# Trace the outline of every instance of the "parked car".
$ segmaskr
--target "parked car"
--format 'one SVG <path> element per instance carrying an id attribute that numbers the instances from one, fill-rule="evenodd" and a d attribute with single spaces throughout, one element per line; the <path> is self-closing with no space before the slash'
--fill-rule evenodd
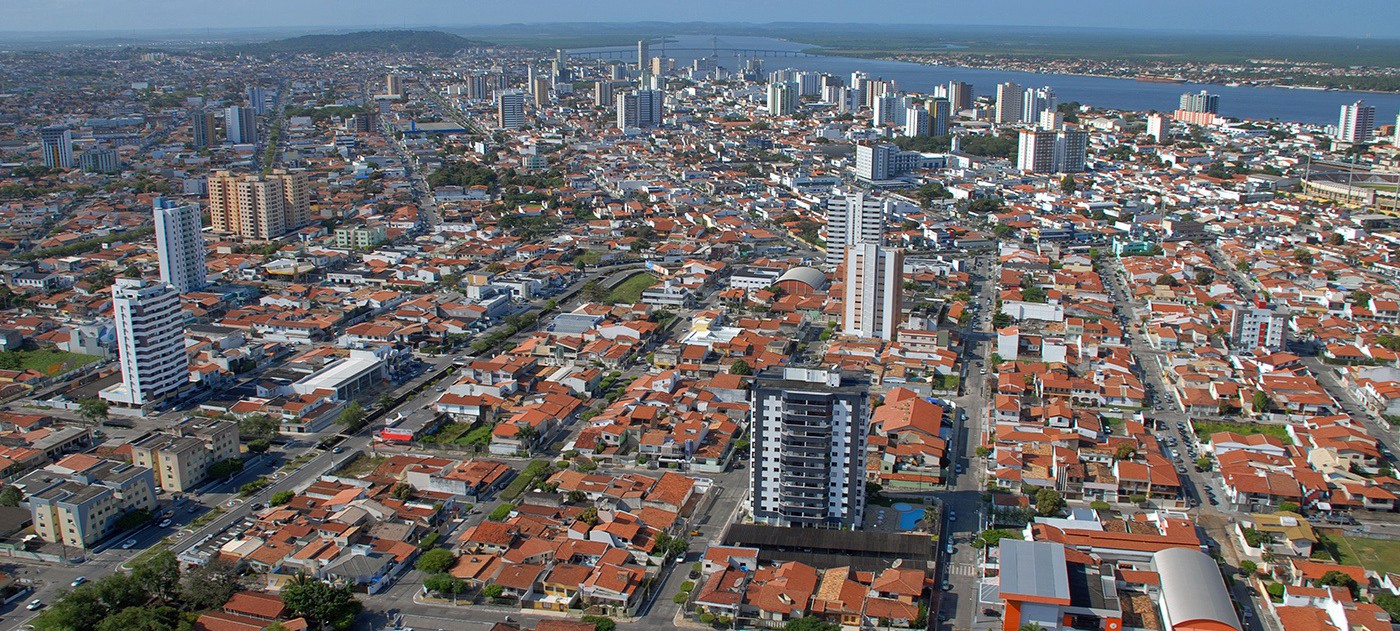
<path id="1" fill-rule="evenodd" d="M 79 576 L 70 583 L 70 587 L 77 587 L 87 582 L 88 581 L 87 577 L 83 576 Z"/>
<path id="2" fill-rule="evenodd" d="M 131 538 L 124 542 L 121 546 L 122 549 L 130 549 L 136 546 L 137 542 L 136 538 Z"/>
<path id="3" fill-rule="evenodd" d="M 44 607 L 44 603 L 39 599 L 33 599 L 25 608 L 30 611 L 34 611 L 40 609 Z"/>

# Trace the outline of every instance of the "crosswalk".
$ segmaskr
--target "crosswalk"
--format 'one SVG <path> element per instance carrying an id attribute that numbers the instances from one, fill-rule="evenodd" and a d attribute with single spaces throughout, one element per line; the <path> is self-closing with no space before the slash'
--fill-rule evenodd
<path id="1" fill-rule="evenodd" d="M 973 564 L 965 563 L 954 563 L 950 568 L 949 573 L 954 576 L 977 576 L 976 568 Z"/>

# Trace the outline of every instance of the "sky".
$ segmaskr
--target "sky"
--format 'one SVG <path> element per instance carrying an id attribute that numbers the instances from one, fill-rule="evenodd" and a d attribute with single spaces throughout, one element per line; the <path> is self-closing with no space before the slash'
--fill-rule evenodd
<path id="1" fill-rule="evenodd" d="M 389 28 L 530 22 L 575 22 L 694 21 L 754 22 L 780 21 L 1010 25 L 1225 31 L 1256 33 L 1303 34 L 1400 39 L 1400 0 L 1051 0 L 950 1 L 946 0 L 514 0 L 179 0 L 0 0 L 0 31 L 138 31 L 184 29 L 192 30 L 285 27 L 330 28 L 363 27 Z"/>

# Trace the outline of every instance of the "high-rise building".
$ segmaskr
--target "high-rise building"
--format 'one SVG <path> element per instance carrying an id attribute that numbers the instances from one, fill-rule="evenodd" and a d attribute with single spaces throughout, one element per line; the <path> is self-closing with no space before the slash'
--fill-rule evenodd
<path id="1" fill-rule="evenodd" d="M 791 82 L 775 82 L 769 84 L 767 88 L 767 109 L 770 116 L 789 116 L 795 113 L 799 96 L 797 85 Z"/>
<path id="2" fill-rule="evenodd" d="M 552 82 L 549 77 L 541 76 L 536 76 L 532 82 L 531 89 L 535 104 L 537 108 L 547 107 L 550 102 L 552 87 Z"/>
<path id="3" fill-rule="evenodd" d="M 235 175 L 227 171 L 214 172 L 208 179 L 209 208 L 214 232 L 234 234 L 248 239 L 267 240 L 305 226 L 310 222 L 309 195 L 305 172 L 290 172 L 279 169 L 268 175 Z"/>
<path id="4" fill-rule="evenodd" d="M 821 84 L 822 74 L 815 72 L 798 72 L 795 77 L 800 96 L 816 96 L 821 94 Z"/>
<path id="5" fill-rule="evenodd" d="M 215 115 L 211 110 L 195 109 L 189 112 L 192 129 L 192 145 L 196 148 L 206 148 L 214 145 Z"/>
<path id="6" fill-rule="evenodd" d="M 1022 122 L 1033 123 L 1039 120 L 1042 112 L 1048 110 L 1055 110 L 1058 104 L 1057 96 L 1051 87 L 1042 87 L 1040 88 L 1027 88 L 1024 92 L 1022 106 Z"/>
<path id="7" fill-rule="evenodd" d="M 1364 100 L 1357 100 L 1355 103 L 1341 106 L 1338 127 L 1337 139 L 1350 143 L 1363 143 L 1372 140 L 1374 136 L 1375 118 L 1375 107 L 1366 105 Z"/>
<path id="8" fill-rule="evenodd" d="M 646 40 L 639 40 L 637 44 L 637 66 L 640 71 L 644 71 L 650 58 L 649 49 L 648 44 Z"/>
<path id="9" fill-rule="evenodd" d="M 885 248 L 877 242 L 862 242 L 846 247 L 845 266 L 845 289 L 842 326 L 844 335 L 893 341 L 902 322 L 903 250 Z"/>
<path id="10" fill-rule="evenodd" d="M 257 142 L 257 116 L 251 108 L 233 106 L 225 109 L 225 133 L 227 142 L 234 144 L 253 144 Z"/>
<path id="11" fill-rule="evenodd" d="M 930 123 L 930 135 L 935 136 L 943 136 L 948 135 L 949 120 L 951 115 L 951 100 L 944 98 L 934 98 L 927 101 L 926 106 L 929 113 Z"/>
<path id="12" fill-rule="evenodd" d="M 825 103 L 835 104 L 837 113 L 848 113 L 853 111 L 852 94 L 850 89 L 840 85 L 828 85 L 823 88 L 822 100 Z"/>
<path id="13" fill-rule="evenodd" d="M 1021 86 L 1013 82 L 1006 82 L 997 85 L 996 92 L 996 106 L 995 123 L 1008 124 L 1022 122 L 1024 92 Z"/>
<path id="14" fill-rule="evenodd" d="M 1080 130 L 1062 130 L 1058 131 L 1038 129 L 1036 130 L 1021 130 L 1019 138 L 1017 168 L 1023 171 L 1034 173 L 1070 173 L 1083 171 L 1087 152 L 1087 132 Z"/>
<path id="15" fill-rule="evenodd" d="M 182 294 L 204 287 L 206 280 L 205 251 L 201 233 L 201 220 L 200 209 L 197 204 L 178 204 L 160 197 L 154 200 L 154 224 L 161 281 L 172 286 Z"/>
<path id="16" fill-rule="evenodd" d="M 950 81 L 947 86 L 947 98 L 950 104 L 952 115 L 962 110 L 972 108 L 974 97 L 972 85 L 964 82 Z"/>
<path id="17" fill-rule="evenodd" d="M 852 100 L 856 109 L 866 105 L 869 100 L 869 85 L 871 81 L 864 72 L 857 71 L 852 73 L 849 85 Z"/>
<path id="18" fill-rule="evenodd" d="M 487 100 L 490 96 L 490 89 L 487 76 L 481 73 L 473 73 L 468 76 L 466 82 L 466 95 L 469 100 Z"/>
<path id="19" fill-rule="evenodd" d="M 827 241 L 826 261 L 827 267 L 834 268 L 844 262 L 846 246 L 862 243 L 881 243 L 883 238 L 885 214 L 885 202 L 881 198 L 861 193 L 850 195 L 838 195 L 828 198 L 825 203 L 827 223 Z"/>
<path id="20" fill-rule="evenodd" d="M 1229 327 L 1230 341 L 1237 349 L 1250 350 L 1262 347 L 1272 351 L 1282 350 L 1284 343 L 1284 331 L 1288 318 L 1284 312 L 1271 309 L 1265 304 L 1261 302 L 1253 305 L 1234 305 L 1229 307 Z"/>
<path id="21" fill-rule="evenodd" d="M 386 96 L 394 98 L 401 98 L 404 94 L 402 82 L 402 77 L 389 72 L 386 76 Z"/>
<path id="22" fill-rule="evenodd" d="M 905 124 L 903 130 L 904 135 L 912 137 L 917 136 L 926 136 L 930 135 L 930 118 L 929 111 L 923 107 L 916 107 L 910 106 L 905 113 Z"/>
<path id="23" fill-rule="evenodd" d="M 657 90 L 640 89 L 631 92 L 615 94 L 615 100 L 617 111 L 617 118 L 616 122 L 619 129 L 656 127 L 661 124 L 664 118 L 664 92 Z"/>
<path id="24" fill-rule="evenodd" d="M 522 129 L 525 125 L 525 110 L 524 106 L 525 100 L 523 92 L 512 90 L 499 93 L 497 97 L 498 121 L 498 127 L 505 129 Z"/>
<path id="25" fill-rule="evenodd" d="M 1400 114 L 1397 114 L 1396 122 L 1394 128 L 1394 137 L 1392 140 L 1392 144 L 1400 148 Z"/>
<path id="26" fill-rule="evenodd" d="M 905 118 L 909 105 L 909 100 L 907 96 L 895 93 L 885 93 L 873 98 L 872 103 L 872 124 L 877 127 L 887 125 L 901 126 L 905 124 Z"/>
<path id="27" fill-rule="evenodd" d="M 264 115 L 266 112 L 266 98 L 264 90 L 258 86 L 249 86 L 247 91 L 248 101 L 248 106 L 256 115 Z"/>
<path id="28" fill-rule="evenodd" d="M 610 105 L 614 102 L 614 84 L 610 81 L 600 80 L 595 83 L 593 100 L 596 107 L 606 107 Z"/>
<path id="29" fill-rule="evenodd" d="M 113 287 L 113 312 L 122 382 L 100 391 L 101 399 L 128 406 L 142 406 L 176 393 L 189 382 L 189 363 L 185 345 L 185 323 L 182 315 L 179 292 L 167 284 L 150 282 L 140 279 L 119 278 Z"/>
<path id="30" fill-rule="evenodd" d="M 855 169 L 858 178 L 869 181 L 889 180 L 891 155 L 899 150 L 896 146 L 883 143 L 858 143 L 856 147 L 856 160 Z"/>
<path id="31" fill-rule="evenodd" d="M 40 131 L 43 162 L 46 167 L 67 169 L 72 168 L 74 163 L 72 134 L 70 128 L 59 126 L 43 127 Z"/>
<path id="32" fill-rule="evenodd" d="M 818 368 L 783 367 L 764 370 L 755 379 L 751 409 L 750 476 L 750 512 L 756 522 L 784 526 L 833 527 L 858 527 L 862 522 L 866 502 L 865 491 L 869 377 L 860 373 Z"/>
<path id="33" fill-rule="evenodd" d="M 1179 109 L 1189 112 L 1204 113 L 1214 114 L 1218 113 L 1219 96 L 1215 94 L 1210 94 L 1205 89 L 1197 93 L 1188 93 L 1182 94 L 1179 100 Z"/>
<path id="34" fill-rule="evenodd" d="M 205 481 L 216 464 L 239 457 L 239 432 L 237 424 L 228 420 L 191 417 L 171 427 L 158 430 L 131 443 L 132 460 L 137 466 L 149 467 L 155 471 L 158 485 L 167 492 L 185 492 Z"/>
<path id="35" fill-rule="evenodd" d="M 1058 131 L 1064 127 L 1064 114 L 1054 109 L 1041 110 L 1037 119 L 1035 119 L 1038 128 L 1043 130 Z"/>
<path id="36" fill-rule="evenodd" d="M 89 150 L 80 155 L 78 160 L 80 168 L 85 172 L 96 173 L 113 173 L 120 170 L 120 162 L 118 153 L 115 149 L 102 147 Z"/>
<path id="37" fill-rule="evenodd" d="M 1159 143 L 1170 137 L 1170 129 L 1171 119 L 1163 114 L 1155 113 L 1149 115 L 1147 125 L 1147 133 L 1154 138 L 1155 141 Z"/>

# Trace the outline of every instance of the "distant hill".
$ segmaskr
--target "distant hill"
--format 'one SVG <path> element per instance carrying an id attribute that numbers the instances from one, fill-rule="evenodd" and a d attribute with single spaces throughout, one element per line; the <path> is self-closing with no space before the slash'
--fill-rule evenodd
<path id="1" fill-rule="evenodd" d="M 338 34 L 309 35 L 249 45 L 247 48 L 254 52 L 271 53 L 314 54 L 380 52 L 397 52 L 442 55 L 449 55 L 481 44 L 453 34 L 439 31 L 404 30 L 386 30 L 382 31 L 367 31 Z"/>

